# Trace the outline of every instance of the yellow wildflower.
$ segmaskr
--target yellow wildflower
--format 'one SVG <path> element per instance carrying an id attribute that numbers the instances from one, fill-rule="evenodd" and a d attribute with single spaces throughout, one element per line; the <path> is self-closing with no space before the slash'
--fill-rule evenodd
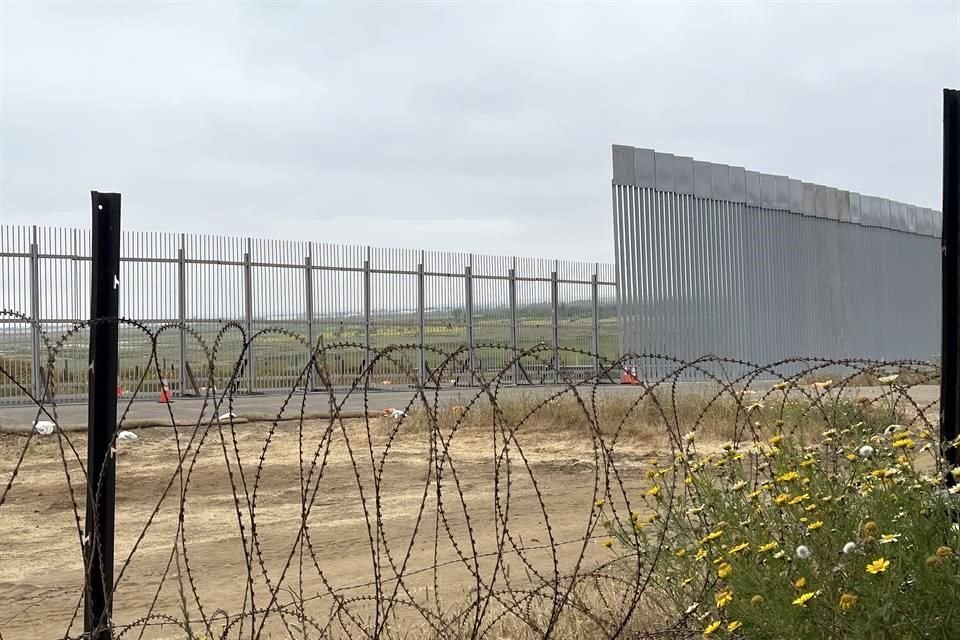
<path id="1" fill-rule="evenodd" d="M 782 442 L 783 440 L 783 436 L 781 435 L 775 435 L 777 436 L 770 437 L 768 441 L 771 445 L 776 446 Z"/>
<path id="2" fill-rule="evenodd" d="M 774 500 L 775 504 L 781 505 L 787 502 L 790 498 L 789 494 L 781 493 Z"/>
<path id="3" fill-rule="evenodd" d="M 895 468 L 886 468 L 884 469 L 877 469 L 872 471 L 871 475 L 875 477 L 884 479 L 888 479 L 897 475 L 900 473 L 900 470 Z"/>
<path id="4" fill-rule="evenodd" d="M 900 533 L 894 534 L 882 534 L 879 543 L 882 544 L 887 544 L 897 542 L 900 537 Z"/>
<path id="5" fill-rule="evenodd" d="M 851 461 L 855 461 L 857 458 L 857 456 L 856 455 L 852 453 L 848 453 L 846 456 L 847 460 L 853 462 Z"/>
<path id="6" fill-rule="evenodd" d="M 772 541 L 763 545 L 758 548 L 758 553 L 764 553 L 772 550 L 778 547 L 778 541 Z"/>
<path id="7" fill-rule="evenodd" d="M 799 474 L 795 471 L 792 470 L 779 475 L 775 478 L 779 482 L 790 482 L 795 480 L 799 478 Z"/>
<path id="8" fill-rule="evenodd" d="M 854 594 L 848 593 L 844 593 L 840 596 L 839 605 L 840 609 L 846 611 L 853 609 L 857 605 L 858 597 Z"/>
<path id="9" fill-rule="evenodd" d="M 749 546 L 749 542 L 743 542 L 743 543 L 736 545 L 728 550 L 731 555 L 736 554 L 748 548 Z"/>
<path id="10" fill-rule="evenodd" d="M 718 575 L 721 579 L 725 579 L 731 575 L 733 570 L 732 566 L 728 563 L 724 562 L 717 567 L 717 571 Z"/>
<path id="11" fill-rule="evenodd" d="M 788 504 L 795 505 L 800 503 L 810 497 L 808 493 L 806 493 L 796 496 L 789 501 Z"/>
<path id="12" fill-rule="evenodd" d="M 703 636 L 708 636 L 714 633 L 721 625 L 721 621 L 717 620 L 710 623 L 704 630 Z"/>
<path id="13" fill-rule="evenodd" d="M 804 588 L 806 585 L 806 581 L 805 577 L 802 576 L 799 578 L 793 583 L 795 588 L 800 589 Z"/>
<path id="14" fill-rule="evenodd" d="M 701 544 L 705 544 L 707 542 L 714 540 L 722 536 L 722 530 L 715 530 L 708 534 L 701 540 Z"/>
<path id="15" fill-rule="evenodd" d="M 892 448 L 898 448 L 911 449 L 915 448 L 916 444 L 914 440 L 908 437 L 907 437 L 896 440 L 892 444 Z"/>
<path id="16" fill-rule="evenodd" d="M 594 506 L 597 508 L 602 508 L 605 504 L 605 499 L 601 498 L 595 501 Z"/>
<path id="17" fill-rule="evenodd" d="M 715 598 L 717 608 L 723 608 L 727 604 L 733 600 L 733 590 L 727 589 L 718 593 Z"/>
<path id="18" fill-rule="evenodd" d="M 807 468 L 815 464 L 816 460 L 812 458 L 807 458 L 800 462 L 800 466 L 806 468 Z"/>
<path id="19" fill-rule="evenodd" d="M 820 521 L 816 521 L 816 522 L 811 523 L 807 526 L 808 531 L 813 531 L 818 529 L 822 527 L 824 522 Z"/>
<path id="20" fill-rule="evenodd" d="M 737 630 L 742 626 L 742 622 L 734 620 L 730 622 L 727 626 L 727 632 L 733 632 Z"/>
<path id="21" fill-rule="evenodd" d="M 655 485 L 646 491 L 647 495 L 653 496 L 655 497 L 659 494 L 661 489 L 659 485 Z"/>
<path id="22" fill-rule="evenodd" d="M 817 509 L 817 505 L 816 503 L 812 503 L 804 507 L 805 511 L 810 512 L 811 512 Z"/>
<path id="23" fill-rule="evenodd" d="M 874 575 L 885 572 L 888 569 L 890 562 L 884 558 L 880 557 L 867 565 L 866 570 L 869 573 Z"/>
<path id="24" fill-rule="evenodd" d="M 696 552 L 695 558 L 697 560 L 701 560 L 705 558 L 706 558 L 707 554 L 705 550 L 701 548 Z"/>
<path id="25" fill-rule="evenodd" d="M 818 594 L 815 592 L 808 592 L 801 595 L 794 600 L 792 604 L 796 606 L 801 606 L 805 607 L 807 603 Z"/>
<path id="26" fill-rule="evenodd" d="M 676 557 L 681 558 L 685 557 L 688 551 L 684 548 L 679 548 L 675 553 Z"/>
<path id="27" fill-rule="evenodd" d="M 756 499 L 761 493 L 760 489 L 752 492 L 747 495 L 747 499 L 751 501 Z"/>

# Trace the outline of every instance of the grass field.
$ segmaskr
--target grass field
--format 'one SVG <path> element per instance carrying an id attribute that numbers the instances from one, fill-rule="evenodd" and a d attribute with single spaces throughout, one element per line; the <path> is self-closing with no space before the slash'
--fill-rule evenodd
<path id="1" fill-rule="evenodd" d="M 284 389 L 293 386 L 306 366 L 309 351 L 305 343 L 287 333 L 306 338 L 308 327 L 300 322 L 254 323 L 254 331 L 281 329 L 258 336 L 253 346 L 254 390 Z M 156 367 L 174 390 L 180 389 L 180 336 L 175 328 L 161 333 L 156 340 L 156 363 L 150 361 L 154 341 L 138 329 L 129 326 L 120 330 L 120 386 L 132 391 L 143 377 L 142 389 L 150 394 L 160 391 Z M 230 329 L 221 338 L 216 353 L 212 353 L 222 323 L 199 323 L 186 338 L 187 361 L 199 386 L 207 386 L 207 363 L 215 354 L 213 377 L 219 387 L 233 375 L 242 350 L 241 332 Z M 56 395 L 64 400 L 85 395 L 89 332 L 81 329 L 60 344 L 54 365 Z M 14 332 L 9 328 L 0 334 L 0 367 L 30 389 L 32 378 L 31 337 L 24 329 Z M 413 317 L 389 317 L 390 325 L 378 320 L 371 326 L 370 345 L 374 351 L 397 345 L 419 343 L 419 326 Z M 433 317 L 424 327 L 424 345 L 448 354 L 467 344 L 467 327 Z M 351 384 L 363 366 L 364 348 L 348 346 L 328 350 L 326 367 L 338 384 Z M 590 353 L 593 349 L 591 318 L 563 318 L 558 325 L 559 347 Z M 410 370 L 416 371 L 419 359 L 416 349 L 407 349 L 377 363 L 373 377 L 374 382 L 408 380 Z M 362 325 L 318 321 L 314 326 L 314 340 L 322 340 L 325 345 L 344 343 L 363 345 L 366 333 Z M 516 340 L 520 350 L 552 343 L 552 328 L 547 318 L 519 317 Z M 511 344 L 509 320 L 480 317 L 474 323 L 474 344 Z M 607 316 L 599 321 L 599 355 L 614 360 L 619 356 L 616 318 Z M 508 349 L 486 346 L 475 349 L 475 368 L 491 373 L 502 368 L 511 357 Z M 13 381 L 2 375 L 0 379 L 0 399 L 24 397 Z M 561 366 L 585 366 L 593 363 L 589 355 L 563 353 Z M 551 355 L 523 358 L 522 365 L 538 370 Z M 432 369 L 439 367 L 444 357 L 428 350 L 425 363 Z M 447 367 L 451 380 L 463 371 L 462 363 Z M 57 342 L 64 330 L 57 328 L 50 330 L 50 340 Z M 244 376 L 239 388 L 246 389 L 247 382 Z M 47 356 L 43 355 L 41 365 L 47 367 Z"/>

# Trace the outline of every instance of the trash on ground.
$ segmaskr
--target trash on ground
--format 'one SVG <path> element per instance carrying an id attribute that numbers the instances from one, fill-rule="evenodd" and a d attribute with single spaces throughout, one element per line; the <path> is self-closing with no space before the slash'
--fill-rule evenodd
<path id="1" fill-rule="evenodd" d="M 34 431 L 38 434 L 44 436 L 53 434 L 56 429 L 56 425 L 54 422 L 43 420 L 36 422 L 34 426 Z"/>
<path id="2" fill-rule="evenodd" d="M 137 440 L 138 436 L 133 432 L 124 430 L 119 432 L 117 436 L 117 440 Z"/>

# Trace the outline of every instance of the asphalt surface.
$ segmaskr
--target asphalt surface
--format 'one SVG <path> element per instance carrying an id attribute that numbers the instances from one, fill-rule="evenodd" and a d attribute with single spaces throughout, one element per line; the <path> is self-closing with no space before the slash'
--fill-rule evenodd
<path id="1" fill-rule="evenodd" d="M 118 417 L 126 413 L 124 424 L 139 426 L 170 425 L 171 417 L 179 424 L 196 424 L 202 414 L 207 422 L 213 414 L 224 415 L 231 411 L 225 397 L 217 408 L 215 398 L 175 398 L 172 404 L 162 404 L 150 399 L 139 399 L 131 402 L 129 398 L 121 398 L 118 402 Z M 279 415 L 289 419 L 299 417 L 302 411 L 310 417 L 317 418 L 330 415 L 329 395 L 322 393 L 308 393 L 305 402 L 302 392 L 297 392 L 284 407 L 285 394 L 239 395 L 233 398 L 232 411 L 235 417 L 249 421 L 273 420 Z M 366 410 L 380 414 L 385 409 L 405 409 L 413 400 L 415 405 L 421 403 L 417 390 L 411 388 L 400 390 L 370 390 L 366 395 Z M 34 405 L 0 406 L 0 432 L 27 432 L 37 420 L 50 420 Z M 84 402 L 56 406 L 57 421 L 64 430 L 76 430 L 87 426 L 88 405 Z M 501 387 L 499 397 L 518 395 L 544 398 L 566 387 L 543 386 Z M 452 388 L 439 390 L 439 404 L 465 404 L 482 391 L 472 388 Z M 337 392 L 336 401 L 342 403 L 341 414 L 349 413 L 359 418 L 365 408 L 364 395 L 360 390 L 349 395 L 344 392 Z M 939 387 L 932 385 L 911 387 L 910 394 L 921 407 L 939 398 Z M 684 393 L 713 393 L 717 386 L 711 383 L 684 382 L 678 385 Z M 609 384 L 597 387 L 600 394 L 637 394 L 639 387 Z M 873 397 L 888 389 L 879 387 L 848 388 L 845 392 L 857 396 Z M 436 391 L 426 391 L 427 401 L 433 404 Z M 759 390 L 769 385 L 762 383 L 752 387 Z M 54 409 L 47 405 L 46 410 L 52 414 Z M 588 394 L 589 387 L 579 387 Z"/>
<path id="2" fill-rule="evenodd" d="M 215 409 L 218 415 L 224 415 L 231 411 L 228 399 L 175 398 L 172 404 L 160 404 L 156 400 L 140 399 L 130 402 L 130 398 L 118 400 L 118 417 L 126 412 L 125 423 L 161 422 L 169 425 L 172 417 L 178 423 L 196 423 L 202 412 L 208 421 Z M 235 417 L 252 420 L 272 420 L 280 414 L 296 417 L 303 411 L 309 414 L 330 414 L 330 396 L 324 393 L 307 393 L 305 406 L 303 392 L 297 392 L 284 409 L 285 394 L 239 395 L 233 397 L 232 410 Z M 385 408 L 404 409 L 412 401 L 422 405 L 417 389 L 389 390 L 370 390 L 366 396 L 366 410 L 380 414 Z M 31 428 L 38 418 L 39 408 L 35 405 L 0 406 L 0 430 L 17 432 Z M 60 405 L 56 407 L 57 422 L 65 429 L 86 425 L 88 420 L 88 406 L 86 402 Z M 515 395 L 546 397 L 566 387 L 560 386 L 504 387 L 499 391 L 500 397 Z M 466 404 L 482 390 L 457 388 L 439 390 L 439 404 Z M 357 413 L 365 410 L 363 391 L 356 391 L 348 396 L 345 392 L 336 392 L 336 403 L 342 403 L 341 412 Z M 602 385 L 599 393 L 638 393 L 638 387 L 614 385 Z M 436 392 L 429 390 L 425 392 L 428 402 L 433 403 Z M 39 420 L 50 420 L 46 414 L 40 414 Z M 45 410 L 53 415 L 53 407 L 47 405 Z M 581 387 L 584 391 L 589 392 L 589 387 Z"/>

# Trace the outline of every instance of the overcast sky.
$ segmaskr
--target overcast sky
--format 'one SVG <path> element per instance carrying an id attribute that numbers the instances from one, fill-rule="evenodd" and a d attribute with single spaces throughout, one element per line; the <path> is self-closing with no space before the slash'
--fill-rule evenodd
<path id="1" fill-rule="evenodd" d="M 0 223 L 88 226 L 90 189 L 122 191 L 124 228 L 220 234 L 613 261 L 610 144 L 643 146 L 940 208 L 942 87 L 960 87 L 960 3 L 712 4 L 470 4 L 331 3 L 23 4 L 0 0 Z"/>

